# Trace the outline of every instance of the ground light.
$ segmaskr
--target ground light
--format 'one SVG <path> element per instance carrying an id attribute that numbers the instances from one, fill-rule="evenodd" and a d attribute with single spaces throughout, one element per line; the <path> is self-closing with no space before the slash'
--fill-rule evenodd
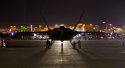
<path id="1" fill-rule="evenodd" d="M 3 41 L 3 48 L 7 47 L 6 46 L 4 38 L 2 41 Z"/>
<path id="2" fill-rule="evenodd" d="M 0 38 L 0 46 L 4 48 L 6 47 L 6 45 L 5 40 Z"/>
<path id="3" fill-rule="evenodd" d="M 57 44 L 61 46 L 61 54 L 63 54 L 63 47 L 64 41 L 59 41 L 61 40 L 57 41 L 58 43 Z"/>

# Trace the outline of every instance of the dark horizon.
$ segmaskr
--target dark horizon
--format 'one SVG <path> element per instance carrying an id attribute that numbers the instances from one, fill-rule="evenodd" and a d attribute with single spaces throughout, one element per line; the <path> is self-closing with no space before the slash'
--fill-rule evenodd
<path id="1" fill-rule="evenodd" d="M 92 1 L 88 0 L 76 0 L 78 1 L 67 0 L 69 1 L 65 0 L 30 0 L 14 0 L 8 1 L 10 0 L 4 0 L 6 1 L 1 1 L 0 6 L 1 10 L 0 15 L 0 27 L 3 26 L 18 25 L 16 26 L 23 25 L 31 25 L 29 24 L 38 25 L 46 25 L 41 20 L 40 13 L 40 9 L 47 20 L 49 25 L 59 24 L 63 24 L 61 23 L 68 25 L 75 25 L 79 18 L 84 8 L 86 11 L 81 21 L 82 22 L 86 24 L 88 23 L 96 24 L 100 24 L 104 21 L 111 24 L 119 26 L 123 26 L 125 21 L 125 5 L 125 1 L 121 0 L 122 1 L 118 0 L 96 0 Z"/>

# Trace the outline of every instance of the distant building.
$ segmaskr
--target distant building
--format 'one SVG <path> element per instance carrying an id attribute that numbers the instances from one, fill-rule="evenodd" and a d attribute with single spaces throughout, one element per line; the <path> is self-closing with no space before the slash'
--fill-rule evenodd
<path id="1" fill-rule="evenodd" d="M 93 32 L 93 26 L 94 28 L 93 24 L 89 24 L 87 25 L 83 25 L 84 29 L 84 32 Z"/>
<path id="2" fill-rule="evenodd" d="M 99 25 L 95 25 L 93 28 L 94 33 L 95 32 L 99 32 L 100 30 L 100 29 Z"/>
<path id="3" fill-rule="evenodd" d="M 57 24 L 54 25 L 55 28 L 59 28 L 59 25 Z"/>
<path id="4" fill-rule="evenodd" d="M 124 32 L 125 32 L 125 26 L 122 27 Z"/>
<path id="5" fill-rule="evenodd" d="M 94 26 L 93 24 L 78 24 L 76 28 L 77 31 L 90 32 L 99 32 L 99 26 L 97 25 Z"/>
<path id="6" fill-rule="evenodd" d="M 83 24 L 78 24 L 76 28 L 77 31 L 82 31 Z"/>
<path id="7" fill-rule="evenodd" d="M 18 26 L 10 26 L 9 28 L 9 32 L 14 32 L 18 30 L 17 27 Z"/>

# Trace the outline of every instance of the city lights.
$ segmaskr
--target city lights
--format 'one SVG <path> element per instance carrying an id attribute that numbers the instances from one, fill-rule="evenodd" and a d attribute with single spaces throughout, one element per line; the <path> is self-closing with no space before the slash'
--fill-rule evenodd
<path id="1" fill-rule="evenodd" d="M 92 23 L 88 24 L 81 24 L 83 23 L 78 24 L 75 30 L 77 31 L 84 32 L 104 32 L 108 33 L 112 32 L 119 33 L 124 32 L 125 30 L 124 28 L 117 27 L 110 23 L 111 24 L 109 24 L 105 22 L 101 22 L 104 24 L 100 25 L 90 24 Z M 0 32 L 4 32 L 8 33 L 9 31 L 9 33 L 14 32 L 37 32 L 48 31 L 48 27 L 46 26 L 41 26 L 43 25 L 34 26 L 34 28 L 32 24 L 29 26 L 19 26 L 21 27 L 11 25 L 8 29 L 6 29 L 0 28 Z M 59 28 L 61 26 L 65 26 L 65 28 L 69 28 L 72 29 L 75 27 L 73 26 L 69 25 L 71 26 L 67 26 L 64 24 L 60 24 L 60 26 L 57 24 L 56 24 L 52 26 L 49 26 L 50 30 L 52 30 L 56 28 Z"/>

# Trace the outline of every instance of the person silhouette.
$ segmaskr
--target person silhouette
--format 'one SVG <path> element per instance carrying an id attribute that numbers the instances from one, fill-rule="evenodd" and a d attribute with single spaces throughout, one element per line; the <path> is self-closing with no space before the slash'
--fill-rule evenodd
<path id="1" fill-rule="evenodd" d="M 76 42 L 74 41 L 72 45 L 73 45 L 74 48 L 76 46 Z"/>
<path id="2" fill-rule="evenodd" d="M 78 43 L 78 47 L 81 48 L 81 41 L 79 39 Z"/>
<path id="3" fill-rule="evenodd" d="M 49 48 L 50 46 L 50 42 L 47 38 L 46 44 L 46 48 Z"/>

